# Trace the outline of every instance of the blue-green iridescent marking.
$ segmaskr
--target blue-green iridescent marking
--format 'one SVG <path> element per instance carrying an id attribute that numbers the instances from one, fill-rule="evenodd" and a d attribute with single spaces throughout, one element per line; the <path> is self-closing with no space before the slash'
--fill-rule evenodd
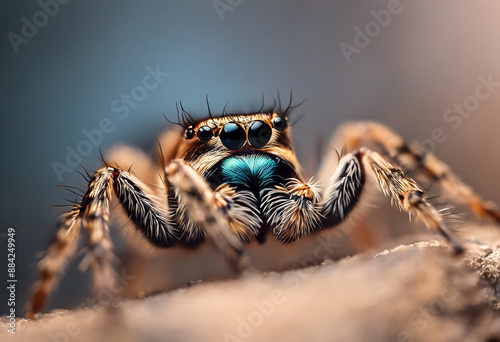
<path id="1" fill-rule="evenodd" d="M 278 158 L 265 155 L 255 154 L 251 155 L 237 156 L 224 159 L 221 165 L 221 172 L 224 182 L 229 184 L 240 185 L 246 187 L 254 187 L 258 189 L 262 189 L 268 187 L 283 179 L 278 175 L 276 171 L 280 162 Z"/>

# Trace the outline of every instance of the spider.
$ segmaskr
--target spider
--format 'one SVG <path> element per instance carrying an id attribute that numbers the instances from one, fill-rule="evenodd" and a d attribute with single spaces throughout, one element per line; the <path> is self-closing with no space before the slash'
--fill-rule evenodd
<path id="1" fill-rule="evenodd" d="M 453 252 L 458 254 L 464 251 L 464 245 L 446 225 L 440 212 L 430 203 L 423 188 L 408 174 L 416 171 L 441 184 L 443 191 L 456 201 L 466 205 L 477 215 L 500 223 L 500 212 L 493 203 L 486 202 L 469 187 L 461 182 L 448 166 L 416 145 L 408 143 L 386 126 L 373 122 L 356 122 L 343 124 L 333 136 L 331 145 L 324 158 L 318 174 L 319 183 L 305 181 L 292 146 L 289 115 L 294 108 L 291 99 L 286 108 L 276 104 L 269 110 L 260 109 L 256 112 L 228 114 L 224 109 L 220 115 L 213 116 L 208 105 L 209 117 L 196 120 L 182 108 L 178 123 L 185 134 L 170 134 L 167 143 L 159 143 L 160 163 L 164 173 L 162 194 L 158 195 L 129 171 L 106 163 L 90 177 L 88 187 L 80 203 L 74 204 L 63 216 L 52 243 L 38 265 L 40 276 L 34 287 L 28 310 L 28 317 L 32 317 L 43 308 L 48 296 L 60 277 L 67 259 L 75 253 L 81 226 L 88 235 L 88 250 L 84 261 L 91 265 L 95 290 L 112 286 L 116 280 L 113 268 L 113 245 L 109 233 L 110 200 L 115 197 L 135 227 L 152 246 L 166 248 L 176 245 L 191 247 L 208 240 L 226 257 L 230 266 L 237 272 L 249 267 L 244 251 L 244 245 L 253 239 L 263 242 L 269 233 L 283 243 L 290 243 L 316 231 L 337 226 L 350 220 L 363 201 L 363 194 L 369 183 L 375 184 L 396 206 L 421 220 L 430 230 L 439 234 L 448 242 Z M 345 147 L 340 154 L 332 147 L 340 141 Z M 366 148 L 367 143 L 378 146 L 379 152 Z"/>

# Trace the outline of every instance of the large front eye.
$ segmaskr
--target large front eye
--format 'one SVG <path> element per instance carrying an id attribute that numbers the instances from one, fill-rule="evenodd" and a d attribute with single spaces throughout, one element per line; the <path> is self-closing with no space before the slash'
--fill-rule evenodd
<path id="1" fill-rule="evenodd" d="M 245 144 L 246 140 L 246 133 L 243 127 L 233 122 L 229 122 L 224 125 L 219 134 L 221 142 L 224 146 L 231 150 L 239 150 Z"/>
<path id="2" fill-rule="evenodd" d="M 206 141 L 210 140 L 213 136 L 213 132 L 211 128 L 208 126 L 203 126 L 198 129 L 198 137 L 200 141 Z"/>
<path id="3" fill-rule="evenodd" d="M 248 129 L 248 140 L 252 147 L 257 148 L 262 148 L 268 143 L 271 138 L 272 134 L 272 129 L 269 124 L 259 120 L 256 120 L 251 123 Z"/>

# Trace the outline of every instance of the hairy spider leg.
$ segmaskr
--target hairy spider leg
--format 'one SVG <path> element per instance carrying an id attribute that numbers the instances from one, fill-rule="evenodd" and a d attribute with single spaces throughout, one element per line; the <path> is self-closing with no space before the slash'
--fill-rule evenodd
<path id="1" fill-rule="evenodd" d="M 448 165 L 438 159 L 434 154 L 425 152 L 418 144 L 408 143 L 400 136 L 386 126 L 379 123 L 371 122 L 354 122 L 345 124 L 340 127 L 332 140 L 332 144 L 337 146 L 344 145 L 349 152 L 360 148 L 363 143 L 372 143 L 380 147 L 388 157 L 402 167 L 405 172 L 410 173 L 414 171 L 422 171 L 425 176 L 441 184 L 445 195 L 451 200 L 466 205 L 478 218 L 485 218 L 494 222 L 500 225 L 500 211 L 494 202 L 486 201 L 469 186 L 462 182 L 457 175 L 453 173 Z"/>
<path id="2" fill-rule="evenodd" d="M 90 180 L 88 188 L 80 204 L 76 204 L 66 213 L 62 215 L 62 220 L 56 231 L 55 238 L 43 258 L 38 265 L 40 275 L 39 280 L 33 285 L 33 294 L 31 300 L 28 304 L 27 316 L 32 317 L 43 307 L 48 296 L 55 286 L 63 273 L 67 260 L 75 253 L 81 224 L 88 234 L 89 240 L 87 253 L 81 264 L 84 268 L 90 266 L 95 280 L 94 285 L 94 292 L 115 287 L 116 277 L 112 263 L 115 259 L 112 252 L 113 244 L 110 238 L 108 225 L 109 219 L 109 203 L 111 196 L 111 187 L 114 169 L 107 167 L 103 167 L 94 174 Z"/>
<path id="3" fill-rule="evenodd" d="M 328 185 L 321 192 L 313 181 L 305 182 L 298 178 L 289 178 L 285 180 L 283 185 L 278 186 L 265 194 L 265 201 L 264 212 L 269 218 L 270 222 L 273 226 L 273 232 L 279 240 L 285 243 L 291 242 L 325 227 L 332 227 L 346 220 L 358 201 L 364 181 L 364 174 L 362 170 L 358 153 L 354 153 L 343 157 L 336 171 L 329 177 Z"/>
<path id="4" fill-rule="evenodd" d="M 462 253 L 465 249 L 461 241 L 455 235 L 445 224 L 442 217 L 436 209 L 427 200 L 423 189 L 419 187 L 415 180 L 408 176 L 397 166 L 389 161 L 381 155 L 368 149 L 362 148 L 360 151 L 363 163 L 371 168 L 375 175 L 381 189 L 385 195 L 391 198 L 392 203 L 396 205 L 401 209 L 419 218 L 430 230 L 443 236 L 449 243 L 456 254 Z"/>
<path id="5" fill-rule="evenodd" d="M 182 202 L 189 204 L 185 206 L 187 214 L 208 239 L 226 258 L 233 271 L 238 274 L 249 267 L 250 263 L 246 256 L 243 256 L 244 246 L 240 240 L 231 231 L 227 217 L 219 209 L 219 204 L 215 194 L 206 181 L 188 164 L 182 160 L 174 160 L 167 166 L 166 171 L 167 178 L 176 190 Z"/>
<path id="6" fill-rule="evenodd" d="M 27 305 L 27 318 L 33 318 L 35 313 L 39 312 L 43 307 L 46 301 L 48 295 L 56 285 L 66 265 L 67 261 L 76 251 L 81 222 L 81 218 L 79 217 L 80 209 L 80 205 L 74 205 L 70 211 L 62 215 L 60 224 L 57 228 L 56 234 L 53 238 L 50 246 L 41 260 L 38 264 L 39 278 L 33 286 L 33 292 L 30 301 Z"/>
<path id="7" fill-rule="evenodd" d="M 440 214 L 427 200 L 423 191 L 414 180 L 403 172 L 399 167 L 392 163 L 376 152 L 364 148 L 345 155 L 341 158 L 336 169 L 328 179 L 327 184 L 321 196 L 321 201 L 309 184 L 294 179 L 291 186 L 276 188 L 271 197 L 269 210 L 277 219 L 272 222 L 277 224 L 274 231 L 278 238 L 284 242 L 289 242 L 320 229 L 335 226 L 348 219 L 359 199 L 365 185 L 367 170 L 373 171 L 381 191 L 391 199 L 392 203 L 397 205 L 401 209 L 419 218 L 430 230 L 443 236 L 450 244 L 455 253 L 459 254 L 464 251 L 464 246 L 451 230 L 444 223 Z"/>
<path id="8" fill-rule="evenodd" d="M 149 194 L 150 192 L 144 184 L 130 173 L 115 167 L 104 166 L 92 176 L 87 190 L 80 204 L 75 204 L 72 209 L 62 216 L 62 222 L 56 232 L 56 237 L 49 248 L 46 255 L 38 264 L 40 276 L 33 288 L 33 294 L 28 306 L 28 317 L 33 317 L 44 305 L 48 296 L 61 276 L 66 262 L 75 252 L 81 223 L 89 237 L 88 253 L 82 262 L 84 266 L 90 265 L 94 276 L 94 291 L 112 287 L 117 280 L 113 265 L 114 257 L 112 251 L 113 245 L 109 236 L 109 205 L 113 192 L 135 226 L 150 243 L 159 247 L 168 247 L 179 243 L 180 237 L 177 222 L 171 218 L 171 214 L 166 206 L 161 204 L 158 198 Z M 189 210 L 207 238 L 227 257 L 234 270 L 238 271 L 247 266 L 241 257 L 243 246 L 229 230 L 227 221 L 218 210 L 214 200 L 215 196 L 201 177 L 189 166 L 181 161 L 172 161 L 166 170 L 166 175 L 177 192 L 184 198 L 191 200 Z"/>

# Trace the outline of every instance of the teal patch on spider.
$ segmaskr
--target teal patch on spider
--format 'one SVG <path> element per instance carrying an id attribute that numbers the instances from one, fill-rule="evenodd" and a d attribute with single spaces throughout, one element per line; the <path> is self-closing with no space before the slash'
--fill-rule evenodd
<path id="1" fill-rule="evenodd" d="M 236 156 L 225 159 L 221 165 L 222 174 L 224 181 L 231 184 L 262 188 L 268 186 L 272 183 L 276 182 L 276 171 L 279 161 L 277 158 L 272 158 L 268 156 L 255 154 L 255 155 Z"/>

